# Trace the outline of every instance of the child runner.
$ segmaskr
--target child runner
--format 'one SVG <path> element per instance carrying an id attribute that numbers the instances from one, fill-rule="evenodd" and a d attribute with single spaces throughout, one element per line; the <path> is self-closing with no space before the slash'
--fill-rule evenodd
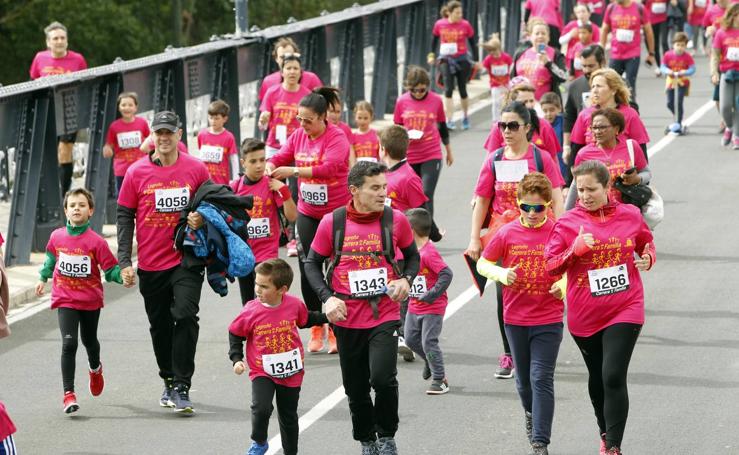
<path id="1" fill-rule="evenodd" d="M 544 114 L 544 118 L 552 127 L 560 144 L 562 144 L 563 138 L 563 134 L 564 120 L 562 112 L 562 106 L 560 97 L 555 92 L 547 92 L 542 97 L 540 103 Z M 557 161 L 566 186 L 563 189 L 563 196 L 567 196 L 565 192 L 571 182 L 572 178 L 569 166 L 564 161 L 562 148 L 561 145 L 557 151 Z"/>
<path id="2" fill-rule="evenodd" d="M 278 257 L 279 241 L 281 229 L 278 214 L 278 208 L 283 206 L 284 214 L 288 221 L 294 222 L 297 218 L 297 209 L 289 189 L 283 182 L 265 175 L 266 163 L 266 157 L 265 144 L 255 139 L 247 139 L 242 143 L 241 152 L 241 164 L 245 173 L 237 179 L 229 183 L 231 187 L 237 195 L 244 196 L 249 195 L 253 196 L 253 208 L 248 212 L 251 218 L 247 227 L 249 238 L 247 242 L 254 254 L 257 264 Z M 242 305 L 254 299 L 254 285 L 255 273 L 253 270 L 248 276 L 238 278 Z"/>
<path id="3" fill-rule="evenodd" d="M 566 60 L 568 71 L 571 75 L 571 79 L 576 79 L 583 75 L 581 55 L 582 51 L 584 48 L 593 44 L 594 39 L 593 24 L 587 23 L 579 25 L 577 29 L 578 41 L 572 44 L 568 49 Z"/>
<path id="4" fill-rule="evenodd" d="M 272 403 L 275 394 L 283 449 L 286 455 L 298 454 L 298 407 L 299 395 L 304 373 L 303 365 L 304 351 L 298 328 L 339 321 L 344 318 L 330 317 L 320 312 L 309 312 L 305 304 L 298 298 L 287 293 L 293 280 L 293 271 L 284 260 L 275 257 L 256 266 L 255 291 L 257 298 L 248 302 L 242 311 L 229 326 L 230 356 L 235 374 L 242 375 L 246 369 L 244 361 L 244 341 L 246 341 L 246 362 L 249 367 L 249 377 L 252 383 L 252 426 L 250 455 L 264 455 L 268 449 L 267 441 L 269 420 L 273 409 Z"/>
<path id="5" fill-rule="evenodd" d="M 448 299 L 446 291 L 453 277 L 453 273 L 444 261 L 429 238 L 433 222 L 430 213 L 422 208 L 407 210 L 406 215 L 413 231 L 415 241 L 420 257 L 420 269 L 411 286 L 408 310 L 405 320 L 404 334 L 406 345 L 424 360 L 425 364 L 422 376 L 424 380 L 432 378 L 432 382 L 425 393 L 431 395 L 438 395 L 448 393 L 449 389 L 444 367 L 442 351 L 439 346 L 439 340 Z"/>
<path id="6" fill-rule="evenodd" d="M 332 124 L 340 128 L 340 129 L 345 135 L 350 144 L 352 141 L 353 134 L 350 127 L 346 123 L 341 121 L 341 117 L 343 109 L 343 104 L 338 96 L 338 90 L 337 92 L 337 97 L 338 101 L 328 106 L 327 117 L 328 121 Z"/>
<path id="7" fill-rule="evenodd" d="M 501 111 L 503 107 L 505 98 L 508 92 L 508 84 L 510 80 L 510 75 L 512 60 L 510 55 L 502 51 L 502 47 L 499 34 L 494 33 L 489 40 L 482 45 L 485 50 L 489 53 L 481 63 L 488 73 L 491 92 L 492 105 L 492 122 L 495 123 L 500 119 Z"/>
<path id="8" fill-rule="evenodd" d="M 200 154 L 200 159 L 205 163 L 212 181 L 219 184 L 228 184 L 229 180 L 237 178 L 239 172 L 237 147 L 233 134 L 224 128 L 227 121 L 230 108 L 226 102 L 221 100 L 215 100 L 208 106 L 208 121 L 209 127 L 201 130 L 196 138 Z"/>
<path id="9" fill-rule="evenodd" d="M 74 390 L 75 358 L 78 345 L 78 332 L 87 351 L 89 367 L 89 391 L 94 396 L 100 396 L 104 387 L 103 369 L 100 360 L 100 346 L 97 336 L 97 328 L 104 297 L 99 268 L 104 269 L 106 281 L 113 281 L 123 285 L 121 270 L 115 257 L 105 240 L 89 227 L 89 220 L 94 211 L 94 197 L 87 189 L 79 188 L 69 191 L 65 196 L 63 205 L 67 219 L 66 227 L 55 230 L 51 235 L 46 248 L 46 258 L 40 273 L 40 279 L 35 288 L 37 297 L 43 295 L 46 281 L 53 277 L 51 296 L 51 309 L 58 309 L 58 319 L 62 340 L 61 365 L 64 391 L 63 412 L 70 414 L 79 409 Z"/>
<path id="10" fill-rule="evenodd" d="M 547 217 L 547 209 L 552 203 L 552 187 L 548 178 L 542 173 L 534 172 L 524 176 L 517 188 L 517 201 L 520 217 L 500 228 L 487 246 L 477 264 L 478 273 L 503 284 L 505 331 L 510 344 L 516 371 L 516 384 L 525 413 L 525 427 L 533 455 L 548 455 L 554 409 L 554 374 L 559 348 L 563 335 L 564 291 L 565 281 L 549 275 L 544 268 L 544 247 L 555 222 Z"/>
<path id="11" fill-rule="evenodd" d="M 690 82 L 689 76 L 692 76 L 696 70 L 695 63 L 692 56 L 687 52 L 688 34 L 681 32 L 677 32 L 673 39 L 673 49 L 664 55 L 660 69 L 667 76 L 666 81 L 667 107 L 674 116 L 677 108 L 676 122 L 681 127 L 674 133 L 682 133 L 682 121 L 684 113 L 683 105 L 684 97 L 689 94 Z M 675 106 L 675 90 L 677 86 L 677 106 Z"/>
<path id="12" fill-rule="evenodd" d="M 106 138 L 106 142 L 103 148 L 103 157 L 108 158 L 113 157 L 113 165 L 116 184 L 116 193 L 120 190 L 126 171 L 131 164 L 145 155 L 140 148 L 144 140 L 149 137 L 150 133 L 148 122 L 143 118 L 135 116 L 138 108 L 138 95 L 133 92 L 124 92 L 117 97 L 117 107 L 122 117 L 111 123 Z"/>
<path id="13" fill-rule="evenodd" d="M 355 122 L 357 126 L 358 131 L 349 138 L 351 143 L 350 156 L 350 168 L 358 161 L 366 161 L 379 162 L 379 139 L 376 131 L 369 126 L 373 119 L 374 111 L 373 106 L 368 102 L 363 100 L 357 102 L 354 109 Z"/>

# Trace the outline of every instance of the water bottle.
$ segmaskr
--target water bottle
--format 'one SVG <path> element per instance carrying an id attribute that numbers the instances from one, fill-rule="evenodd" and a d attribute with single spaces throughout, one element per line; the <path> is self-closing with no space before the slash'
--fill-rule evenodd
<path id="1" fill-rule="evenodd" d="M 395 286 L 391 286 L 386 286 L 383 288 L 383 292 L 388 296 L 392 298 L 392 296 L 395 291 Z"/>

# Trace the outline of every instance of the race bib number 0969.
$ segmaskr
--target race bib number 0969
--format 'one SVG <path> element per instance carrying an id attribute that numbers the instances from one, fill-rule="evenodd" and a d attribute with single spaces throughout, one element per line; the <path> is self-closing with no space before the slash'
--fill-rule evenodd
<path id="1" fill-rule="evenodd" d="M 301 196 L 304 202 L 311 205 L 322 206 L 328 204 L 328 192 L 326 184 L 316 184 L 302 183 L 301 188 Z"/>
<path id="2" fill-rule="evenodd" d="M 155 210 L 158 212 L 177 212 L 183 210 L 189 202 L 189 190 L 186 188 L 173 188 L 169 189 L 159 189 L 155 190 Z"/>
<path id="3" fill-rule="evenodd" d="M 68 255 L 64 253 L 59 253 L 57 267 L 61 275 L 76 278 L 85 278 L 91 276 L 91 261 L 89 256 L 83 255 Z"/>

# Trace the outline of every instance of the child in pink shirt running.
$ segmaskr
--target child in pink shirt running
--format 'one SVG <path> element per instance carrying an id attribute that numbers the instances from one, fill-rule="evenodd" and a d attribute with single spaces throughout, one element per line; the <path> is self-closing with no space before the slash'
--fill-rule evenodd
<path id="1" fill-rule="evenodd" d="M 103 148 L 103 157 L 108 158 L 113 158 L 114 173 L 116 181 L 116 193 L 120 190 L 127 170 L 132 163 L 145 156 L 145 152 L 139 148 L 150 134 L 148 123 L 144 118 L 135 116 L 138 108 L 138 95 L 133 92 L 125 92 L 118 95 L 117 104 L 121 117 L 111 123 L 106 136 L 106 142 Z"/>
<path id="2" fill-rule="evenodd" d="M 208 119 L 209 127 L 200 131 L 197 138 L 200 159 L 205 163 L 212 181 L 219 184 L 228 184 L 230 180 L 238 177 L 239 168 L 238 159 L 238 151 L 233 134 L 225 128 L 230 108 L 228 104 L 221 100 L 215 100 L 208 106 Z"/>
<path id="3" fill-rule="evenodd" d="M 513 62 L 511 56 L 503 51 L 500 39 L 498 34 L 493 34 L 487 42 L 483 44 L 483 48 L 489 53 L 481 63 L 488 73 L 491 92 L 492 123 L 498 123 L 508 90 L 508 85 Z"/>
<path id="4" fill-rule="evenodd" d="M 361 100 L 356 103 L 354 110 L 355 122 L 357 126 L 357 132 L 353 133 L 350 139 L 351 146 L 349 159 L 351 168 L 358 161 L 364 161 L 379 162 L 379 139 L 377 133 L 370 125 L 373 119 L 374 113 L 373 106 L 368 101 Z"/>
<path id="5" fill-rule="evenodd" d="M 684 133 L 682 123 L 684 111 L 683 106 L 684 97 L 689 95 L 690 81 L 689 77 L 695 74 L 696 69 L 693 57 L 686 51 L 689 38 L 687 34 L 683 32 L 677 32 L 673 38 L 673 49 L 665 53 L 662 59 L 662 63 L 660 67 L 662 74 L 666 75 L 666 84 L 667 106 L 671 113 L 676 114 L 675 122 L 674 126 L 668 126 L 666 131 L 680 134 Z M 677 105 L 675 105 L 676 91 L 677 89 Z"/>

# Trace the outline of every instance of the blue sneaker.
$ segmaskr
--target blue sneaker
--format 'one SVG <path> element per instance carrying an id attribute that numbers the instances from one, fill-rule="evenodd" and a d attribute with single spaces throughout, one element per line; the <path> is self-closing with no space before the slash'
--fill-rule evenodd
<path id="1" fill-rule="evenodd" d="M 255 441 L 252 441 L 252 443 L 247 453 L 247 455 L 263 455 L 267 452 L 269 447 L 268 442 L 266 442 L 262 445 L 261 445 Z"/>
<path id="2" fill-rule="evenodd" d="M 446 121 L 446 125 L 448 129 L 449 130 L 455 130 L 456 128 L 455 122 L 452 120 L 448 120 Z"/>
<path id="3" fill-rule="evenodd" d="M 465 130 L 469 130 L 470 128 L 470 123 L 468 118 L 466 117 L 464 117 L 462 121 L 462 129 Z"/>
<path id="4" fill-rule="evenodd" d="M 393 437 L 382 437 L 378 439 L 379 455 L 398 455 L 397 447 Z"/>
<path id="5" fill-rule="evenodd" d="M 174 410 L 176 413 L 189 414 L 193 414 L 194 410 L 193 406 L 189 398 L 189 387 L 183 384 L 179 384 L 172 390 L 171 400 L 174 405 Z"/>
<path id="6" fill-rule="evenodd" d="M 361 455 L 379 455 L 379 449 L 378 445 L 376 441 L 362 441 L 361 444 L 362 452 L 361 450 Z"/>
<path id="7" fill-rule="evenodd" d="M 174 403 L 172 402 L 173 382 L 173 378 L 164 378 L 164 388 L 159 402 L 160 406 L 165 407 L 174 407 Z"/>

